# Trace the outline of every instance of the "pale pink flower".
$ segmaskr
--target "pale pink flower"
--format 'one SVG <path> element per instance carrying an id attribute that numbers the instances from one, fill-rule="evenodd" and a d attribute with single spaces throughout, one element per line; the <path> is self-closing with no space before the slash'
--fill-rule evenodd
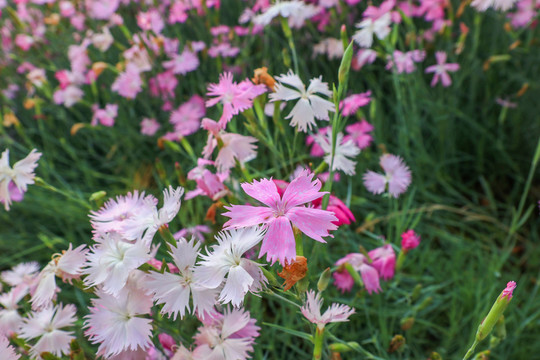
<path id="1" fill-rule="evenodd" d="M 37 286 L 32 296 L 31 301 L 33 309 L 40 309 L 50 305 L 54 297 L 59 290 L 55 280 L 56 275 L 64 281 L 71 281 L 78 278 L 82 275 L 86 255 L 88 251 L 86 245 L 82 245 L 73 250 L 71 242 L 68 249 L 61 254 L 56 254 L 40 273 L 37 279 Z"/>
<path id="2" fill-rule="evenodd" d="M 136 351 L 147 348 L 152 345 L 151 339 L 152 331 L 151 319 L 142 317 L 142 315 L 149 315 L 152 307 L 152 299 L 145 294 L 144 290 L 141 286 L 144 275 L 140 273 L 136 273 L 131 277 L 127 286 L 120 291 L 117 297 L 107 294 L 99 288 L 96 292 L 97 298 L 92 300 L 93 307 L 89 308 L 90 314 L 85 317 L 85 325 L 87 329 L 85 333 L 93 344 L 100 343 L 97 355 L 109 358 L 120 354 L 125 351 Z M 124 360 L 135 359 L 132 357 L 128 357 Z"/>
<path id="3" fill-rule="evenodd" d="M 324 159 L 327 164 L 331 167 L 333 171 L 342 171 L 347 175 L 354 175 L 355 171 L 356 163 L 353 159 L 360 153 L 360 149 L 356 145 L 351 139 L 345 139 L 342 133 L 338 133 L 336 139 L 336 146 L 332 150 L 332 133 L 330 131 L 325 135 L 318 134 L 314 136 L 315 140 L 325 153 Z M 332 151 L 334 156 L 332 158 Z"/>
<path id="4" fill-rule="evenodd" d="M 205 242 L 205 236 L 203 235 L 211 232 L 211 230 L 208 226 L 204 225 L 195 225 L 197 226 L 182 229 L 174 234 L 173 233 L 173 237 L 177 240 L 181 238 L 185 238 L 189 235 L 193 237 L 197 240 L 201 242 Z"/>
<path id="5" fill-rule="evenodd" d="M 114 41 L 114 39 L 111 33 L 110 32 L 108 27 L 104 27 L 101 33 L 96 33 L 92 34 L 90 38 L 92 42 L 93 45 L 102 52 L 103 52 L 107 51 Z"/>
<path id="6" fill-rule="evenodd" d="M 92 107 L 93 115 L 91 123 L 92 126 L 97 126 L 99 122 L 100 124 L 108 127 L 112 127 L 114 125 L 115 119 L 117 115 L 118 105 L 114 104 L 107 104 L 104 109 L 100 109 L 96 103 Z"/>
<path id="7" fill-rule="evenodd" d="M 198 159 L 198 166 L 188 172 L 188 180 L 194 180 L 197 184 L 197 189 L 191 191 L 187 193 L 185 199 L 187 200 L 200 195 L 205 195 L 215 201 L 223 197 L 228 193 L 228 188 L 224 185 L 224 181 L 228 178 L 229 174 L 228 172 L 215 174 L 206 168 L 207 165 L 214 165 L 214 162 L 206 159 Z"/>
<path id="8" fill-rule="evenodd" d="M 255 85 L 246 79 L 239 84 L 233 81 L 233 77 L 231 73 L 221 73 L 219 84 L 209 84 L 207 96 L 217 96 L 206 101 L 206 107 L 210 107 L 215 105 L 220 101 L 223 105 L 223 113 L 219 120 L 219 123 L 223 129 L 227 123 L 231 120 L 233 116 L 238 114 L 243 111 L 252 107 L 253 103 L 253 99 L 265 92 L 266 92 L 266 85 Z"/>
<path id="9" fill-rule="evenodd" d="M 199 253 L 200 243 L 192 239 L 189 243 L 186 239 L 182 238 L 177 241 L 176 246 L 171 245 L 169 253 L 180 272 L 177 274 L 166 272 L 162 273 L 156 272 L 150 272 L 147 276 L 145 287 L 152 296 L 157 305 L 164 304 L 160 312 L 176 319 L 179 313 L 181 318 L 185 317 L 186 312 L 190 313 L 190 294 L 193 299 L 193 312 L 197 311 L 199 315 L 203 317 L 212 311 L 215 304 L 217 289 L 209 289 L 202 286 L 198 283 L 194 277 L 194 268 L 197 257 Z"/>
<path id="10" fill-rule="evenodd" d="M 243 360 L 249 358 L 249 352 L 253 352 L 253 346 L 255 339 L 259 334 L 260 328 L 255 325 L 255 319 L 250 318 L 250 313 L 242 309 L 234 309 L 230 311 L 226 311 L 223 315 L 217 314 L 207 320 L 203 320 L 204 325 L 198 329 L 198 333 L 195 336 L 195 341 L 196 347 L 192 353 L 186 357 L 175 357 L 172 359 L 189 359 L 190 355 L 197 360 L 211 359 L 222 360 Z M 185 355 L 188 351 L 183 351 Z"/>
<path id="11" fill-rule="evenodd" d="M 377 293 L 381 291 L 378 271 L 368 263 L 368 261 L 364 255 L 359 253 L 350 253 L 336 262 L 335 266 L 342 267 L 344 264 L 349 263 L 355 271 L 359 271 L 365 288 L 370 295 L 373 292 Z M 336 287 L 342 292 L 350 291 L 354 284 L 354 280 L 347 270 L 343 268 L 333 273 Z"/>
<path id="12" fill-rule="evenodd" d="M 375 51 L 371 49 L 360 49 L 354 58 L 353 58 L 351 66 L 354 70 L 359 70 L 364 66 L 367 64 L 372 64 L 376 59 L 377 55 L 376 51 Z"/>
<path id="13" fill-rule="evenodd" d="M 395 253 L 391 245 L 389 244 L 380 247 L 375 249 L 368 252 L 368 254 L 372 261 L 372 266 L 377 269 L 381 277 L 385 280 L 391 279 L 394 275 L 396 258 Z"/>
<path id="14" fill-rule="evenodd" d="M 94 234 L 105 233 L 113 231 L 121 234 L 126 238 L 129 229 L 128 220 L 133 219 L 144 218 L 153 213 L 153 209 L 157 206 L 158 201 L 153 195 L 147 195 L 143 192 L 139 193 L 137 190 L 124 196 L 117 196 L 116 199 L 110 199 L 97 211 L 91 211 L 89 216 L 91 219 L 91 224 L 94 230 Z M 143 235 L 141 233 L 127 239 L 129 240 L 135 240 Z"/>
<path id="15" fill-rule="evenodd" d="M 431 82 L 431 86 L 433 87 L 437 84 L 440 79 L 443 86 L 446 87 L 450 86 L 452 82 L 448 72 L 455 72 L 459 70 L 460 66 L 456 63 L 446 63 L 447 55 L 444 51 L 437 51 L 436 54 L 437 64 L 430 66 L 425 69 L 425 73 L 435 73 Z"/>
<path id="16" fill-rule="evenodd" d="M 353 115 L 357 112 L 359 108 L 365 106 L 369 104 L 371 100 L 371 91 L 367 91 L 367 92 L 356 94 L 351 95 L 347 97 L 340 102 L 340 109 L 342 112 L 343 116 L 349 116 Z"/>
<path id="17" fill-rule="evenodd" d="M 141 128 L 141 134 L 149 136 L 153 136 L 159 130 L 161 126 L 157 120 L 153 118 L 143 118 L 143 119 L 140 124 Z"/>
<path id="18" fill-rule="evenodd" d="M 376 19 L 369 17 L 367 17 L 362 21 L 355 26 L 360 29 L 354 34 L 352 38 L 360 47 L 365 48 L 371 48 L 373 41 L 373 36 L 374 34 L 381 40 L 387 37 L 391 30 L 390 25 L 392 21 L 391 14 L 388 12 Z"/>
<path id="19" fill-rule="evenodd" d="M 349 317 L 355 313 L 355 310 L 346 305 L 334 303 L 321 315 L 321 309 L 323 301 L 320 293 L 315 293 L 312 289 L 306 293 L 306 300 L 301 309 L 302 314 L 311 322 L 317 325 L 318 329 L 323 329 L 327 323 L 343 322 L 347 322 Z"/>
<path id="20" fill-rule="evenodd" d="M 208 288 L 216 289 L 224 282 L 226 283 L 221 290 L 219 301 L 225 304 L 230 302 L 233 306 L 237 307 L 241 305 L 245 295 L 249 292 L 255 293 L 259 291 L 264 287 L 266 280 L 260 268 L 260 264 L 241 257 L 248 251 L 261 241 L 264 235 L 264 230 L 254 227 L 235 230 L 224 231 L 216 236 L 217 245 L 212 246 L 212 250 L 207 250 L 209 255 L 201 255 L 202 260 L 200 261 L 195 269 L 195 278 L 198 284 Z"/>
<path id="21" fill-rule="evenodd" d="M 160 34 L 164 28 L 165 24 L 162 16 L 157 9 L 151 9 L 146 12 L 139 12 L 136 17 L 137 21 L 137 25 L 144 31 L 152 31 L 156 34 Z"/>
<path id="22" fill-rule="evenodd" d="M 236 205 L 225 207 L 228 211 L 222 215 L 232 218 L 224 224 L 224 229 L 241 228 L 263 224 L 267 231 L 263 240 L 259 257 L 267 253 L 267 260 L 273 263 L 277 260 L 283 265 L 296 258 L 295 240 L 293 232 L 293 225 L 309 237 L 320 242 L 326 242 L 323 237 L 332 236 L 329 232 L 338 228 L 332 222 L 337 220 L 333 213 L 318 209 L 309 208 L 302 205 L 324 196 L 325 192 L 320 192 L 322 184 L 319 180 L 312 181 L 314 175 L 305 170 L 288 185 L 283 195 L 279 195 L 277 187 L 272 180 L 264 179 L 251 183 L 243 183 L 242 187 L 247 194 L 263 203 L 266 207 L 246 205 Z"/>
<path id="23" fill-rule="evenodd" d="M 97 244 L 90 249 L 91 253 L 87 254 L 87 266 L 83 272 L 89 275 L 84 279 L 85 286 L 93 286 L 102 285 L 104 292 L 112 295 L 117 296 L 127 283 L 130 273 L 153 257 L 148 246 L 144 242 L 140 241 L 133 243 L 126 240 L 119 234 L 114 232 L 103 234 L 98 234 L 95 238 Z"/>
<path id="24" fill-rule="evenodd" d="M 37 162 L 40 158 L 42 154 L 33 149 L 25 158 L 20 160 L 13 165 L 13 169 L 9 164 L 9 149 L 6 149 L 0 158 L 0 202 L 4 203 L 5 209 L 9 211 L 12 196 L 10 192 L 10 185 L 11 183 L 15 184 L 19 192 L 23 193 L 27 191 L 27 186 L 34 183 L 35 173 L 34 175 L 34 170 L 37 166 Z"/>
<path id="25" fill-rule="evenodd" d="M 374 194 L 381 194 L 387 190 L 389 194 L 396 198 L 406 191 L 411 182 L 411 173 L 408 167 L 399 156 L 388 154 L 383 154 L 380 159 L 380 164 L 386 174 L 384 175 L 369 170 L 363 175 L 364 184 L 369 191 Z"/>
<path id="26" fill-rule="evenodd" d="M 372 135 L 368 133 L 373 131 L 374 127 L 364 119 L 360 120 L 362 121 L 347 126 L 345 131 L 349 134 L 344 137 L 344 141 L 351 140 L 355 143 L 358 148 L 363 149 L 369 146 L 373 139 Z"/>
<path id="27" fill-rule="evenodd" d="M 411 229 L 401 234 L 401 238 L 402 238 L 401 244 L 403 251 L 407 251 L 411 250 L 415 248 L 420 244 L 420 240 L 421 238 L 420 236 L 416 234 L 414 230 Z"/>
<path id="28" fill-rule="evenodd" d="M 170 70 L 175 74 L 180 74 L 184 75 L 192 71 L 196 70 L 199 66 L 199 60 L 195 52 L 192 51 L 185 47 L 182 53 L 173 55 L 171 60 L 163 62 L 163 68 Z"/>
<path id="29" fill-rule="evenodd" d="M 257 146 L 253 144 L 258 140 L 251 136 L 246 136 L 234 133 L 221 133 L 219 137 L 222 141 L 223 145 L 219 150 L 215 163 L 218 172 L 222 173 L 226 172 L 235 166 L 237 160 L 242 166 L 247 162 L 255 159 L 257 155 Z"/>
<path id="30" fill-rule="evenodd" d="M 215 42 L 208 50 L 208 55 L 209 55 L 214 58 L 219 57 L 217 56 L 228 57 L 233 57 L 237 56 L 240 51 L 240 47 L 232 46 L 228 41 L 224 40 L 220 42 Z"/>
<path id="31" fill-rule="evenodd" d="M 513 6 L 516 2 L 516 0 L 473 0 L 471 4 L 471 6 L 475 7 L 478 11 L 485 11 L 489 8 L 492 7 L 497 10 L 506 11 L 512 8 Z"/>
<path id="32" fill-rule="evenodd" d="M 311 4 L 306 4 L 305 2 L 297 0 L 293 0 L 291 1 L 279 1 L 266 9 L 261 14 L 254 17 L 253 21 L 256 25 L 267 26 L 275 18 L 279 16 L 287 18 L 290 26 L 294 28 L 298 28 L 302 27 L 305 21 L 319 13 L 321 10 L 320 8 Z"/>
<path id="33" fill-rule="evenodd" d="M 69 108 L 78 102 L 82 99 L 84 95 L 84 91 L 75 85 L 69 85 L 64 89 L 58 89 L 54 92 L 53 96 L 53 100 L 55 104 L 59 105 L 63 105 Z"/>
<path id="34" fill-rule="evenodd" d="M 331 38 L 324 39 L 313 47 L 313 55 L 326 54 L 329 59 L 341 59 L 344 52 L 343 43 L 341 39 Z"/>
<path id="35" fill-rule="evenodd" d="M 25 52 L 29 50 L 30 48 L 35 42 L 34 38 L 32 36 L 24 34 L 17 34 L 15 37 L 15 45 Z"/>
<path id="36" fill-rule="evenodd" d="M 133 39 L 135 43 L 132 47 L 124 51 L 123 55 L 126 61 L 126 69 L 127 73 L 126 77 L 135 77 L 137 73 L 147 72 L 153 69 L 150 57 L 148 53 L 147 48 L 151 48 L 156 45 L 148 39 L 140 36 L 136 34 Z"/>
<path id="37" fill-rule="evenodd" d="M 190 135 L 196 132 L 200 129 L 201 120 L 205 114 L 204 100 L 199 95 L 194 95 L 186 102 L 178 107 L 178 109 L 172 112 L 170 118 L 170 122 L 174 127 L 174 131 L 165 135 L 164 138 L 173 141 L 177 141 L 183 137 Z"/>
<path id="38" fill-rule="evenodd" d="M 27 341 L 38 338 L 40 339 L 30 348 L 30 353 L 33 358 L 40 358 L 40 354 L 44 352 L 49 352 L 54 355 L 59 357 L 68 354 L 70 350 L 70 343 L 75 338 L 72 333 L 61 329 L 67 327 L 73 326 L 76 320 L 76 310 L 75 305 L 69 304 L 64 307 L 61 305 L 46 308 L 40 311 L 29 314 L 27 318 L 23 319 L 19 332 L 19 336 Z"/>
<path id="39" fill-rule="evenodd" d="M 387 64 L 385 68 L 388 70 L 394 70 L 398 73 L 412 73 L 416 68 L 415 63 L 423 61 L 425 57 L 425 51 L 421 50 L 415 50 L 404 53 L 396 49 L 393 54 L 387 56 Z"/>
<path id="40" fill-rule="evenodd" d="M 140 75 L 140 70 L 136 66 L 132 64 L 128 64 L 125 71 L 120 74 L 116 79 L 112 85 L 111 90 L 126 98 L 130 99 L 134 99 L 138 93 L 142 90 L 142 81 Z"/>
<path id="41" fill-rule="evenodd" d="M 36 262 L 28 262 L 24 263 L 21 263 L 15 266 L 10 270 L 6 270 L 1 273 L 1 279 L 9 285 L 14 287 L 22 285 L 27 288 L 34 284 L 36 277 L 40 268 L 39 264 Z"/>
<path id="42" fill-rule="evenodd" d="M 24 298 L 28 293 L 28 288 L 23 285 L 21 285 L 11 289 L 9 292 L 0 295 L 0 305 L 3 305 L 0 309 L 0 337 L 6 336 L 11 337 L 17 332 L 22 322 L 22 318 L 18 311 L 19 307 L 18 304 L 22 298 Z"/>
<path id="43" fill-rule="evenodd" d="M 4 336 L 0 336 L 0 354 L 2 354 L 2 359 L 5 360 L 18 360 L 20 357 L 20 355 L 16 354 L 15 349 L 10 344 L 8 339 Z M 1 14 L 1 9 L 0 12 Z"/>
<path id="44" fill-rule="evenodd" d="M 333 103 L 317 95 L 318 93 L 328 97 L 332 95 L 327 83 L 322 82 L 322 77 L 310 79 L 310 84 L 307 89 L 299 77 L 290 70 L 289 72 L 276 77 L 278 82 L 275 86 L 275 91 L 269 95 L 270 101 L 289 101 L 299 99 L 292 110 L 286 118 L 287 119 L 292 118 L 290 125 L 294 127 L 298 126 L 299 131 L 308 132 L 315 124 L 315 118 L 321 120 L 329 120 L 328 112 L 335 112 L 335 107 Z"/>
<path id="45" fill-rule="evenodd" d="M 120 0 L 86 0 L 85 2 L 87 7 L 89 10 L 89 14 L 91 18 L 102 20 L 108 20 L 115 12 L 120 4 Z"/>

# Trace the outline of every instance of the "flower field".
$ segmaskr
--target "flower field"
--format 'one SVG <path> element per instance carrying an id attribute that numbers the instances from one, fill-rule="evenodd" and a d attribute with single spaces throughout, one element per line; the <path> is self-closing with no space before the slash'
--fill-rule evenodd
<path id="1" fill-rule="evenodd" d="M 533 0 L 162 0 L 0 0 L 0 360 L 113 359 L 117 360 L 368 359 L 540 359 L 540 219 L 540 31 L 538 27 L 540 4 Z"/>

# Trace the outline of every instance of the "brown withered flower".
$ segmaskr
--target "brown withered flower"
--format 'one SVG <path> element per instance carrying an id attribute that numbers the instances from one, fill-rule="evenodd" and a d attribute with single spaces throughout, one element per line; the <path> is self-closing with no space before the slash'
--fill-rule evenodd
<path id="1" fill-rule="evenodd" d="M 284 284 L 284 290 L 286 291 L 292 288 L 295 284 L 306 276 L 308 268 L 307 263 L 307 259 L 302 256 L 297 256 L 295 260 L 289 263 L 284 266 L 282 271 L 277 274 L 285 280 Z"/>
<path id="2" fill-rule="evenodd" d="M 253 83 L 257 85 L 262 84 L 266 85 L 269 88 L 274 92 L 275 80 L 272 76 L 267 73 L 267 67 L 262 67 L 254 70 L 254 76 L 252 79 Z"/>

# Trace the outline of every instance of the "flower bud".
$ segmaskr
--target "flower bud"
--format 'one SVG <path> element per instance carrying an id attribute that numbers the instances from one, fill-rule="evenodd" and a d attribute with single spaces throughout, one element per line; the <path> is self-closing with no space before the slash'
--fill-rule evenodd
<path id="1" fill-rule="evenodd" d="M 323 292 L 328 286 L 331 278 L 331 271 L 329 267 L 327 267 L 322 273 L 317 284 L 317 287 L 319 292 Z"/>
<path id="2" fill-rule="evenodd" d="M 514 281 L 510 281 L 494 303 L 488 314 L 479 326 L 477 332 L 476 336 L 476 340 L 479 342 L 487 337 L 490 333 L 495 325 L 499 320 L 510 301 L 512 297 L 516 284 Z"/>

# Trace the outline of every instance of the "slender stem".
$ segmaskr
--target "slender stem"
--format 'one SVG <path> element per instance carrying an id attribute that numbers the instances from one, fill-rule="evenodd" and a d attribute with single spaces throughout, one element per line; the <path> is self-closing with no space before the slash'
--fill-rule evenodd
<path id="1" fill-rule="evenodd" d="M 324 325 L 321 329 L 318 325 L 317 327 L 315 337 L 313 341 L 314 345 L 313 356 L 313 360 L 318 360 L 322 358 L 323 341 L 324 337 Z"/>
<path id="2" fill-rule="evenodd" d="M 290 48 L 292 54 L 294 69 L 296 74 L 299 74 L 299 69 L 297 56 L 293 36 L 292 37 L 292 32 L 288 23 L 288 19 L 282 17 L 281 19 L 281 23 L 284 34 L 288 41 L 288 44 Z"/>

